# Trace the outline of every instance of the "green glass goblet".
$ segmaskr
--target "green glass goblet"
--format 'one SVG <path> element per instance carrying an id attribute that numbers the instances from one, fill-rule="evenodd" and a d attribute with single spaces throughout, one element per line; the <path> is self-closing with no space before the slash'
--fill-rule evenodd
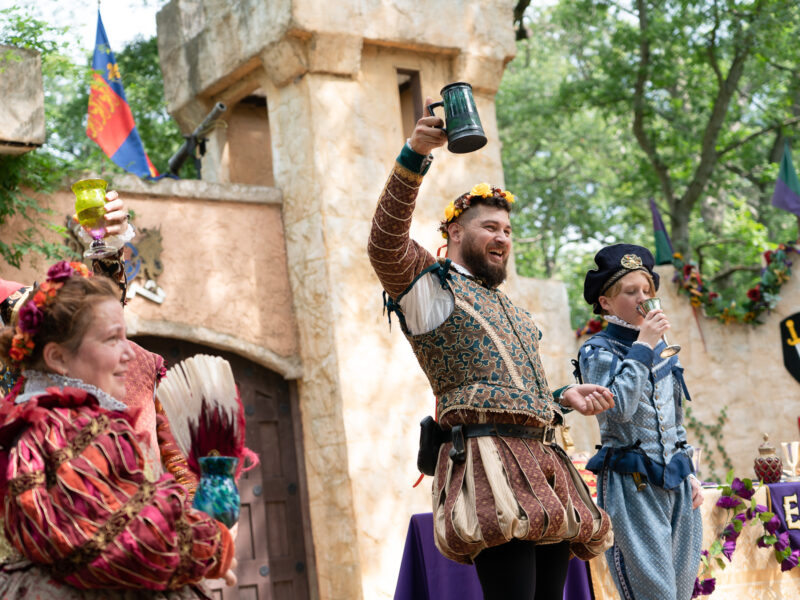
<path id="1" fill-rule="evenodd" d="M 116 254 L 117 250 L 102 241 L 106 233 L 105 206 L 105 197 L 107 186 L 107 181 L 100 179 L 84 179 L 72 184 L 72 190 L 76 197 L 75 210 L 79 224 L 90 233 L 93 240 L 89 247 L 84 253 L 84 257 L 88 259 L 96 259 L 109 257 Z"/>

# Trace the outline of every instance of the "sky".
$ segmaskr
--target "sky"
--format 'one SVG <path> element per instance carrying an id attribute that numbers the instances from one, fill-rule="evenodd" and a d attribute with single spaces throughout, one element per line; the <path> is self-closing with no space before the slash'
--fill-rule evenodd
<path id="1" fill-rule="evenodd" d="M 77 58 L 93 52 L 97 23 L 98 0 L 0 0 L 0 10 L 14 6 L 23 7 L 30 10 L 33 15 L 54 26 L 69 26 L 71 31 L 70 40 L 71 54 Z M 166 4 L 168 0 L 101 0 L 100 7 L 103 22 L 112 51 L 117 53 L 138 35 L 148 38 L 156 35 L 156 14 L 161 7 Z"/>

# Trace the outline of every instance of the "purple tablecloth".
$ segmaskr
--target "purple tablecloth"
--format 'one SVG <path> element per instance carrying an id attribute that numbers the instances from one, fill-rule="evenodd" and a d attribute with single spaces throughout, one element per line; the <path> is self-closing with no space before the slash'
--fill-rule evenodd
<path id="1" fill-rule="evenodd" d="M 395 594 L 395 600 L 482 600 L 482 593 L 474 566 L 463 565 L 444 558 L 436 548 L 433 539 L 432 513 L 421 513 L 411 517 Z M 583 561 L 572 559 L 569 565 L 564 593 L 564 600 L 592 600 L 586 565 Z"/>
<path id="2" fill-rule="evenodd" d="M 772 505 L 771 509 L 780 520 L 781 526 L 778 533 L 788 531 L 790 545 L 793 550 L 800 550 L 800 506 L 799 502 L 800 496 L 800 482 L 782 482 L 768 485 L 770 500 Z"/>

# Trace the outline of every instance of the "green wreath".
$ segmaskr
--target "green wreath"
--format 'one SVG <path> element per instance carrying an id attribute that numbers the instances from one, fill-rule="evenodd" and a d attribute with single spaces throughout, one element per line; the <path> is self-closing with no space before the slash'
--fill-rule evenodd
<path id="1" fill-rule="evenodd" d="M 725 302 L 720 295 L 707 287 L 704 283 L 696 265 L 690 262 L 684 262 L 683 257 L 680 253 L 673 254 L 673 264 L 677 270 L 673 279 L 678 285 L 679 292 L 689 296 L 692 307 L 703 307 L 706 315 L 726 324 L 733 322 L 756 324 L 762 324 L 761 316 L 775 307 L 780 298 L 779 293 L 782 285 L 788 281 L 791 275 L 791 262 L 788 258 L 789 253 L 798 251 L 792 243 L 778 245 L 777 250 L 768 250 L 763 254 L 766 265 L 763 269 L 759 283 L 747 291 L 747 300 L 739 303 L 735 301 Z"/>

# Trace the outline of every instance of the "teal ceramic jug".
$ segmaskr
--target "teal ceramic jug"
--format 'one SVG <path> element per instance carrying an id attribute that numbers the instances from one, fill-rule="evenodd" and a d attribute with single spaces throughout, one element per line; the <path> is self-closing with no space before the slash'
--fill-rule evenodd
<path id="1" fill-rule="evenodd" d="M 207 456 L 199 459 L 201 471 L 201 479 L 194 498 L 193 506 L 197 509 L 207 513 L 230 528 L 238 521 L 240 509 L 240 497 L 234 476 L 238 462 L 238 458 L 226 456 Z"/>

